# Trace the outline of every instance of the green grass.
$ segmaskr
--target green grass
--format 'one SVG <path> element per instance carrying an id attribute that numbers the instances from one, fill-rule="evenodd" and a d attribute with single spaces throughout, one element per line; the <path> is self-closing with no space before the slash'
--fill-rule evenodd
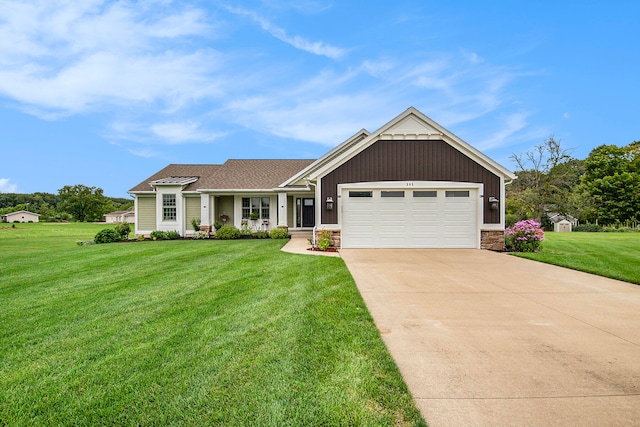
<path id="1" fill-rule="evenodd" d="M 541 253 L 519 253 L 514 255 L 556 265 L 633 283 L 640 284 L 640 233 L 588 233 L 584 232 L 564 233 L 547 232 Z"/>
<path id="2" fill-rule="evenodd" d="M 286 241 L 160 241 L 77 246 L 74 240 L 90 240 L 105 224 L 16 224 L 16 229 L 0 227 L 0 425 L 63 425 L 86 426 L 114 425 L 275 426 L 354 426 L 425 425 L 397 369 L 387 350 L 341 258 L 286 254 L 279 250 Z"/>

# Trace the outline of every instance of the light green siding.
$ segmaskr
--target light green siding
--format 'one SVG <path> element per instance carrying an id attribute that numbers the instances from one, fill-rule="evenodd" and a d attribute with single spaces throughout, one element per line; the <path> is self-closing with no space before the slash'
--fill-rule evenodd
<path id="1" fill-rule="evenodd" d="M 156 199 L 155 195 L 153 196 L 137 196 L 137 211 L 136 213 L 138 225 L 138 229 L 143 230 L 150 230 L 152 231 L 156 229 Z"/>
<path id="2" fill-rule="evenodd" d="M 200 220 L 201 213 L 200 204 L 200 196 L 195 197 L 185 197 L 185 219 L 186 223 L 185 226 L 187 230 L 193 230 L 192 224 L 192 220 L 195 219 Z"/>
<path id="3" fill-rule="evenodd" d="M 234 196 L 220 196 L 216 198 L 216 216 L 215 221 L 221 222 L 221 215 L 227 215 L 229 218 L 228 222 L 225 224 L 234 225 Z"/>

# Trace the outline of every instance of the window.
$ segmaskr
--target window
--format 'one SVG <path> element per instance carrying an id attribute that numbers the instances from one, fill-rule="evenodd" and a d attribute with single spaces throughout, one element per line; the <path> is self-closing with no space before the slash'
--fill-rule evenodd
<path id="1" fill-rule="evenodd" d="M 437 197 L 437 191 L 423 191 L 417 190 L 419 191 L 413 191 L 413 197 L 416 198 L 420 198 L 431 197 L 429 198 Z"/>
<path id="2" fill-rule="evenodd" d="M 176 194 L 163 194 L 163 221 L 175 221 L 177 216 L 176 199 Z"/>
<path id="3" fill-rule="evenodd" d="M 381 197 L 386 198 L 404 198 L 404 191 L 381 191 Z"/>
<path id="4" fill-rule="evenodd" d="M 374 195 L 372 195 L 372 191 L 349 191 L 349 197 L 352 198 L 370 198 Z"/>
<path id="5" fill-rule="evenodd" d="M 269 219 L 270 215 L 270 198 L 268 197 L 265 197 L 261 198 L 261 218 L 264 219 Z"/>
<path id="6" fill-rule="evenodd" d="M 446 197 L 469 197 L 469 191 L 446 191 L 445 194 Z"/>
<path id="7" fill-rule="evenodd" d="M 250 198 L 242 198 L 242 218 L 247 220 L 250 216 L 251 211 L 250 206 Z"/>
<path id="8" fill-rule="evenodd" d="M 253 197 L 251 198 L 242 198 L 242 219 L 248 219 L 250 218 L 255 219 L 261 218 L 262 219 L 270 219 L 270 197 Z M 254 218 L 252 218 L 252 215 L 255 211 Z"/>

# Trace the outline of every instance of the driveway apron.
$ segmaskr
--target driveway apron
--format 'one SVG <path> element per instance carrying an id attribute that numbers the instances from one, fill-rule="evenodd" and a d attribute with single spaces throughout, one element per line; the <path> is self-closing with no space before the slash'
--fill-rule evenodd
<path id="1" fill-rule="evenodd" d="M 373 249 L 345 249 L 340 252 L 368 307 L 420 410 L 430 426 L 640 426 L 640 286 L 484 250 Z"/>

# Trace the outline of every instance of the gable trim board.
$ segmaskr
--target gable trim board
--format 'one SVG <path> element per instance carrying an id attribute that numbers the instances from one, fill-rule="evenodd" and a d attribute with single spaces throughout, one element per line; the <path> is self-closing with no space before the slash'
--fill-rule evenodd
<path id="1" fill-rule="evenodd" d="M 262 224 L 268 228 L 279 226 L 293 228 L 300 216 L 299 200 L 313 198 L 315 203 L 315 228 L 333 230 L 342 236 L 342 247 L 481 247 L 485 232 L 504 232 L 504 213 L 505 185 L 516 176 L 412 107 L 372 133 L 363 129 L 315 161 L 307 160 L 230 160 L 222 165 L 170 165 L 165 172 L 180 171 L 180 176 L 158 173 L 132 189 L 129 193 L 142 197 L 150 192 L 160 195 L 170 191 L 180 195 L 177 209 L 184 211 L 187 194 L 200 194 L 200 216 L 203 226 L 209 226 L 222 216 L 220 199 L 224 196 L 233 198 L 233 212 L 224 212 L 232 224 L 238 227 L 243 223 L 242 197 L 269 197 L 270 209 L 269 219 Z M 188 215 L 184 212 L 177 220 L 178 224 L 162 224 L 161 202 L 156 199 L 156 229 L 178 228 L 182 235 L 189 232 L 186 216 L 193 217 L 197 210 L 192 199 Z M 372 191 L 370 200 L 350 200 L 348 191 Z M 500 200 L 499 210 L 492 210 L 488 201 L 491 196 Z M 334 208 L 330 211 L 325 204 L 328 197 L 334 200 Z M 227 199 L 225 210 L 231 209 Z"/>

